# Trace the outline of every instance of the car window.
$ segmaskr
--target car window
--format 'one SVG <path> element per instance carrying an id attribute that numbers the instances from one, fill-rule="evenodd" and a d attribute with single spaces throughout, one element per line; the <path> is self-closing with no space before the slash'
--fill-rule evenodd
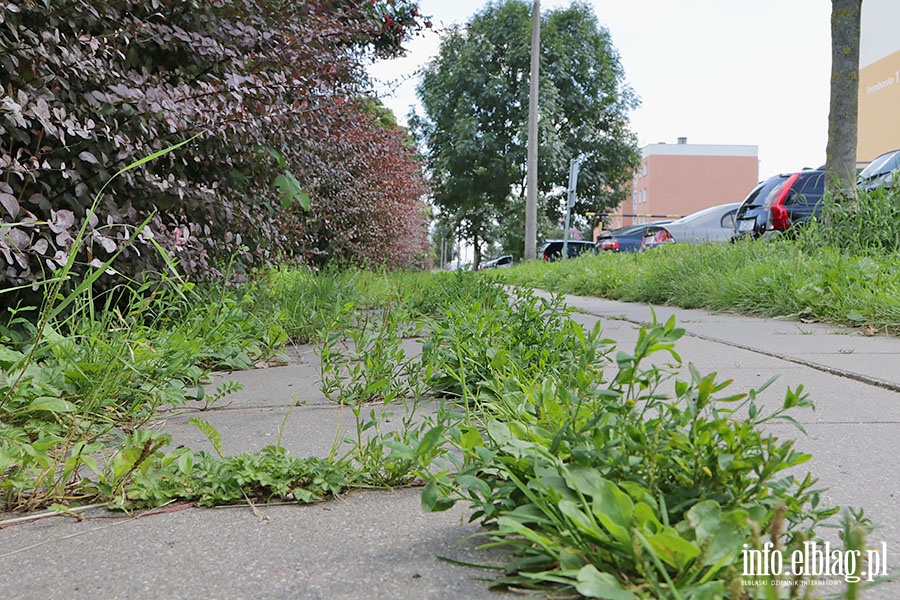
<path id="1" fill-rule="evenodd" d="M 900 167 L 900 151 L 892 151 L 879 156 L 859 173 L 859 181 L 866 181 L 888 173 Z"/>
<path id="2" fill-rule="evenodd" d="M 747 206 L 752 206 L 755 202 L 764 187 L 765 187 L 766 183 L 760 183 L 749 193 L 747 197 L 742 203 Z"/>
<path id="3" fill-rule="evenodd" d="M 801 204 L 814 205 L 818 203 L 824 193 L 825 181 L 825 174 L 817 171 L 816 173 L 804 174 L 801 177 L 795 184 L 789 196 L 785 201 L 785 204 Z"/>
<path id="4" fill-rule="evenodd" d="M 571 257 L 583 253 L 587 251 L 593 250 L 594 246 L 593 243 L 586 242 L 582 241 L 568 241 L 568 250 L 567 254 Z"/>
<path id="5" fill-rule="evenodd" d="M 735 215 L 738 209 L 735 209 L 730 211 L 723 216 L 720 221 L 720 226 L 724 228 L 733 229 L 735 221 Z"/>
<path id="6" fill-rule="evenodd" d="M 779 175 L 770 178 L 753 190 L 744 201 L 744 206 L 763 206 L 777 191 L 788 177 Z"/>

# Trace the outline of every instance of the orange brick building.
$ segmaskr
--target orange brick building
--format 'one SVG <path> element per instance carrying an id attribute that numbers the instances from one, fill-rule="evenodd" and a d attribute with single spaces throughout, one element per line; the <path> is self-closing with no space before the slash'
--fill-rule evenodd
<path id="1" fill-rule="evenodd" d="M 679 138 L 677 144 L 660 143 L 648 145 L 642 149 L 642 160 L 634 176 L 630 197 L 620 205 L 615 215 L 610 215 L 607 227 L 612 228 L 662 219 L 653 215 L 672 215 L 683 216 L 714 205 L 741 201 L 759 181 L 758 147 L 754 145 L 712 145 L 688 144 L 686 138 Z"/>

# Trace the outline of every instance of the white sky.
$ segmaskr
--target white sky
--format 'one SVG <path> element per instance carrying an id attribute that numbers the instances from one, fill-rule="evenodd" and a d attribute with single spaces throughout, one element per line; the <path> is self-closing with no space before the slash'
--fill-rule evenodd
<path id="1" fill-rule="evenodd" d="M 624 69 L 626 80 L 641 100 L 641 106 L 631 114 L 631 123 L 641 146 L 659 142 L 675 143 L 677 137 L 687 137 L 690 144 L 747 144 L 759 146 L 760 180 L 775 173 L 820 166 L 825 161 L 830 75 L 830 1 L 818 0 L 589 0 L 600 24 L 608 29 Z M 419 69 L 438 52 L 440 33 L 428 32 L 409 43 L 409 56 L 373 65 L 369 72 L 386 84 L 382 89 L 385 103 L 403 123 L 411 107 L 417 104 L 415 92 Z M 464 23 L 488 4 L 487 0 L 420 0 L 420 13 L 431 16 L 436 31 L 455 23 Z M 542 0 L 541 12 L 570 5 L 569 0 Z"/>

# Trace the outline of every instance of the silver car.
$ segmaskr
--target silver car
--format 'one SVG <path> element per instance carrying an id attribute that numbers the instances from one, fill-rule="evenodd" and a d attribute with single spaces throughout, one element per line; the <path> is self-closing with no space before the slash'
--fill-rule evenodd
<path id="1" fill-rule="evenodd" d="M 730 203 L 708 208 L 663 225 L 648 225 L 644 230 L 641 247 L 644 250 L 671 243 L 677 243 L 696 244 L 706 242 L 719 242 L 731 240 L 733 233 L 735 214 L 742 203 Z"/>

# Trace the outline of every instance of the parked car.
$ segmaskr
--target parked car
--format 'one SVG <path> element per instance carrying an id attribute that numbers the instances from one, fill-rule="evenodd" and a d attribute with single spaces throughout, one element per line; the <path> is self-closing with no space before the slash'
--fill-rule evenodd
<path id="1" fill-rule="evenodd" d="M 480 264 L 479 269 L 481 270 L 493 268 L 508 268 L 512 267 L 513 263 L 513 257 L 509 255 L 505 255 L 495 259 L 484 262 Z"/>
<path id="2" fill-rule="evenodd" d="M 821 211 L 821 204 L 826 182 L 825 170 L 820 168 L 772 176 L 756 186 L 742 203 L 735 218 L 734 237 L 760 237 L 786 231 L 791 227 L 806 222 Z"/>
<path id="3" fill-rule="evenodd" d="M 708 208 L 692 214 L 664 225 L 645 225 L 642 240 L 642 251 L 670 243 L 679 243 L 694 244 L 706 242 L 720 242 L 730 240 L 733 234 L 735 215 L 742 203 L 729 203 Z"/>
<path id="4" fill-rule="evenodd" d="M 563 240 L 546 240 L 538 255 L 548 261 L 553 261 L 557 260 L 562 256 Z M 568 240 L 567 255 L 570 259 L 585 253 L 591 253 L 595 252 L 595 246 L 592 241 L 576 240 Z"/>
<path id="5" fill-rule="evenodd" d="M 895 175 L 900 169 L 900 150 L 893 150 L 880 155 L 858 173 L 858 184 L 861 189 L 868 190 L 880 187 L 893 187 Z"/>
<path id="6" fill-rule="evenodd" d="M 596 243 L 596 248 L 600 250 L 616 252 L 635 252 L 640 251 L 644 228 L 650 225 L 663 225 L 673 222 L 670 220 L 658 221 L 648 224 L 642 224 L 632 225 L 612 230 L 603 231 L 600 235 Z"/>
<path id="7" fill-rule="evenodd" d="M 466 271 L 471 270 L 471 263 L 459 260 L 455 260 L 446 264 L 444 267 L 445 270 L 460 271 Z"/>

